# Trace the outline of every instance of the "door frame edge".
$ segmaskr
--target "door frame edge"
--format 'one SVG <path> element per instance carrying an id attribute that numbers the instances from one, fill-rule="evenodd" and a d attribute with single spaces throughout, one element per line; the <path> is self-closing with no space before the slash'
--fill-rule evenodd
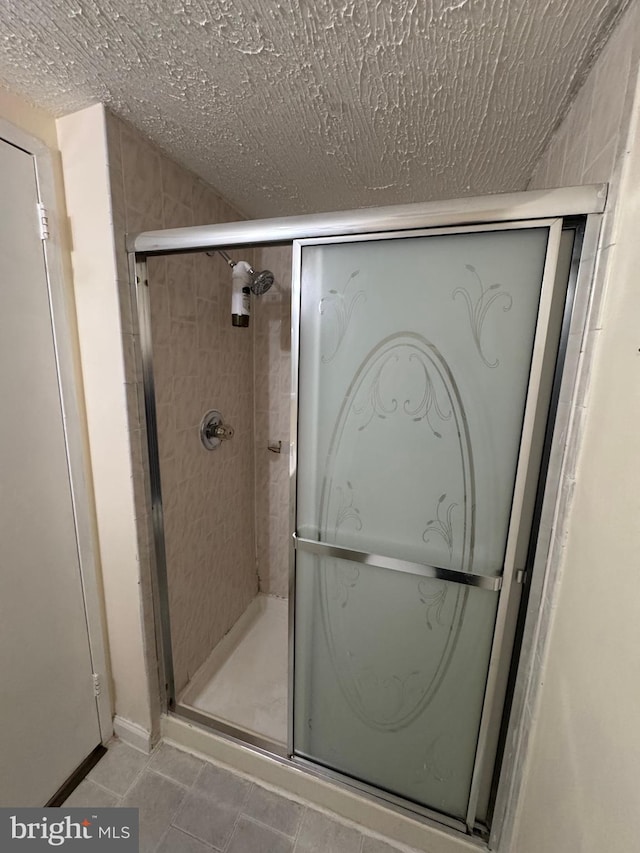
<path id="1" fill-rule="evenodd" d="M 42 241 L 45 264 L 60 401 L 79 567 L 91 663 L 95 685 L 97 720 L 102 744 L 106 744 L 113 736 L 113 711 L 110 668 L 107 650 L 106 626 L 104 621 L 96 530 L 91 510 L 93 499 L 88 483 L 91 475 L 90 462 L 84 449 L 88 441 L 87 428 L 82 416 L 77 388 L 80 381 L 80 367 L 75 358 L 71 342 L 77 339 L 77 330 L 72 320 L 75 310 L 72 297 L 67 292 L 63 259 L 65 249 L 62 237 L 63 212 L 58 202 L 54 163 L 56 152 L 40 140 L 0 116 L 0 138 L 33 156 L 38 198 L 47 210 L 49 237 Z"/>

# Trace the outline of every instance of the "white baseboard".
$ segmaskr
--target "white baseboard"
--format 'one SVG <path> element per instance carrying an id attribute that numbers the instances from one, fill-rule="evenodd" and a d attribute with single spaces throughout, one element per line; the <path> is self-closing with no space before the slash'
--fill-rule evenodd
<path id="1" fill-rule="evenodd" d="M 113 720 L 113 726 L 114 734 L 121 740 L 131 746 L 147 754 L 151 753 L 152 747 L 152 733 L 141 726 L 120 716 L 116 715 Z"/>

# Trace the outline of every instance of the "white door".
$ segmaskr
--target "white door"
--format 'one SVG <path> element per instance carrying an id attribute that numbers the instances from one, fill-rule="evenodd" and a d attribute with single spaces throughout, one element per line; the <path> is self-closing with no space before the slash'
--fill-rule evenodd
<path id="1" fill-rule="evenodd" d="M 0 139 L 0 687 L 0 806 L 43 806 L 100 742 L 97 706 L 93 690 L 91 658 L 79 562 L 44 253 L 39 231 L 38 200 L 34 156 Z"/>

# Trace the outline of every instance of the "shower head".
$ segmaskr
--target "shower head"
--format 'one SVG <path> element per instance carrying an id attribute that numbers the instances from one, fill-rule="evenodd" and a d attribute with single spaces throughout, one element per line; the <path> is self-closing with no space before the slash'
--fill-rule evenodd
<path id="1" fill-rule="evenodd" d="M 251 286 L 251 291 L 256 295 L 261 295 L 265 293 L 270 289 L 274 282 L 274 274 L 269 270 L 266 269 L 259 272 L 251 271 L 253 278 Z"/>
<path id="2" fill-rule="evenodd" d="M 247 271 L 251 277 L 250 289 L 254 295 L 258 296 L 264 294 L 270 289 L 274 282 L 274 274 L 269 270 L 256 271 L 250 266 Z M 215 249 L 232 268 L 238 263 L 230 257 L 227 252 L 221 249 Z M 208 252 L 208 256 L 213 256 L 214 252 Z"/>

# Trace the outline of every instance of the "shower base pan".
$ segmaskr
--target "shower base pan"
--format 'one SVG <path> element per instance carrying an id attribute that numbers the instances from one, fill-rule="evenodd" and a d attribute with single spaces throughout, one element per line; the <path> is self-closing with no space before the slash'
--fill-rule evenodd
<path id="1" fill-rule="evenodd" d="M 288 602 L 284 599 L 259 593 L 231 629 L 217 645 L 178 698 L 179 705 L 193 710 L 258 737 L 285 744 L 287 737 L 287 714 Z"/>

